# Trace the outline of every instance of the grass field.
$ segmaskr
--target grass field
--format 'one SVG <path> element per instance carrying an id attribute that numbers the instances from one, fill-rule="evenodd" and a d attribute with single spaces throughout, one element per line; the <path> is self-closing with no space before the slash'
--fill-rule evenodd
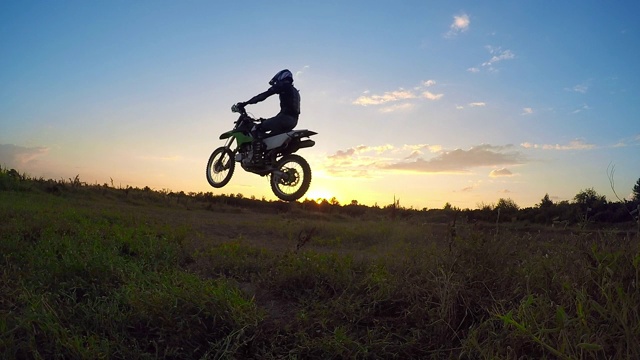
<path id="1" fill-rule="evenodd" d="M 244 359 L 342 359 L 432 359 L 640 359 L 640 250 L 636 234 L 622 234 L 603 230 L 586 232 L 539 227 L 524 229 L 515 225 L 477 227 L 460 223 L 456 228 L 408 219 L 324 214 L 283 205 L 283 211 L 270 213 L 222 204 L 206 204 L 128 194 L 111 188 L 84 192 L 72 184 L 62 189 L 35 190 L 12 188 L 0 192 L 0 353 L 3 358 Z"/>

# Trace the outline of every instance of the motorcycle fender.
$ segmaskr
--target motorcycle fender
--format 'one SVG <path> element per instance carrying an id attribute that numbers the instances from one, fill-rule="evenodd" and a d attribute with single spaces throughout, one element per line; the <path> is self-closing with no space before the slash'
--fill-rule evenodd
<path id="1" fill-rule="evenodd" d="M 226 139 L 232 136 L 233 135 L 233 131 L 230 131 L 226 132 L 220 135 L 219 139 Z"/>
<path id="2" fill-rule="evenodd" d="M 305 129 L 300 129 L 302 130 L 295 130 L 289 133 L 290 136 L 294 138 L 310 137 L 310 136 L 318 134 L 316 132 Z"/>
<path id="3" fill-rule="evenodd" d="M 244 134 L 242 132 L 234 131 L 229 131 L 220 135 L 220 137 L 219 137 L 221 140 L 233 137 L 235 138 L 238 144 L 238 145 L 252 141 L 252 137 Z"/>
<path id="4" fill-rule="evenodd" d="M 302 142 L 301 140 L 298 146 L 300 148 L 306 148 L 311 147 L 315 145 L 315 141 L 311 140 L 303 140 Z"/>

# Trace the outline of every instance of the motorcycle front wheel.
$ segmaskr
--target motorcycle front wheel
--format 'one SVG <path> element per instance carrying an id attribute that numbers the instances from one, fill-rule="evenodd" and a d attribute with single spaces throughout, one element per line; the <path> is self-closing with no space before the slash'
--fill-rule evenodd
<path id="1" fill-rule="evenodd" d="M 230 180 L 233 174 L 235 167 L 234 155 L 232 151 L 225 147 L 219 147 L 213 151 L 208 161 L 206 171 L 207 182 L 213 187 L 220 188 L 226 185 Z"/>
<path id="2" fill-rule="evenodd" d="M 285 156 L 279 160 L 276 166 L 276 172 L 272 173 L 270 177 L 271 188 L 274 194 L 280 199 L 284 201 L 295 201 L 302 197 L 308 190 L 311 182 L 311 170 L 310 166 L 306 160 L 298 155 L 291 154 Z"/>

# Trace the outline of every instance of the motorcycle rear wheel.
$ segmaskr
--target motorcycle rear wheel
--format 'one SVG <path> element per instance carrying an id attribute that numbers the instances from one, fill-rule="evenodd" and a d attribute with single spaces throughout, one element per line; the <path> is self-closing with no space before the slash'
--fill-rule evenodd
<path id="1" fill-rule="evenodd" d="M 225 147 L 219 147 L 213 151 L 208 161 L 206 169 L 206 177 L 209 184 L 215 188 L 220 188 L 226 185 L 230 180 L 234 172 L 235 166 L 234 156 L 232 151 Z"/>
<path id="2" fill-rule="evenodd" d="M 280 199 L 284 201 L 295 201 L 302 197 L 307 191 L 310 185 L 312 176 L 310 166 L 306 160 L 300 156 L 293 154 L 284 156 L 276 165 L 277 171 L 282 172 L 283 176 L 273 172 L 270 177 L 270 182 L 273 193 Z"/>

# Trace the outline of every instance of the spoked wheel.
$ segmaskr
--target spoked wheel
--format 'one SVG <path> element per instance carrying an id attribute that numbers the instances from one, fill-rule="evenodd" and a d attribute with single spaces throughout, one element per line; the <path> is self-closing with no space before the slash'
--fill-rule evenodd
<path id="1" fill-rule="evenodd" d="M 286 201 L 295 201 L 302 197 L 308 190 L 311 182 L 311 169 L 307 161 L 303 158 L 297 155 L 286 155 L 276 165 L 277 170 L 269 176 L 272 190 L 279 199 Z"/>
<path id="2" fill-rule="evenodd" d="M 226 185 L 230 180 L 233 174 L 235 167 L 235 163 L 232 151 L 225 147 L 221 147 L 214 150 L 209 159 L 207 164 L 206 173 L 207 180 L 212 187 L 220 188 Z"/>

